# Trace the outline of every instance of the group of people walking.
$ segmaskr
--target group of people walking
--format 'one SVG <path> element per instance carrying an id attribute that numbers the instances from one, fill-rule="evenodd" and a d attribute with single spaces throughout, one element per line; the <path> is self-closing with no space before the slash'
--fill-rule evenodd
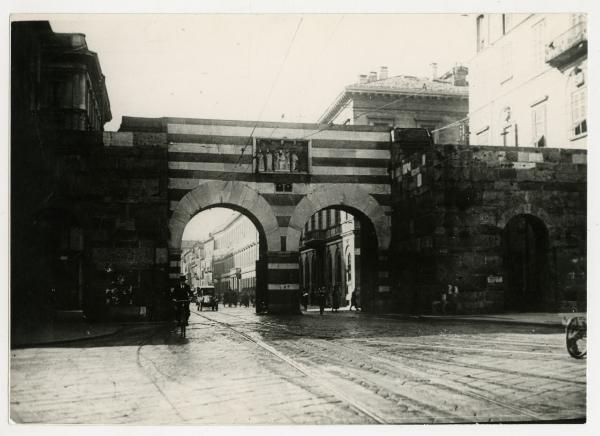
<path id="1" fill-rule="evenodd" d="M 320 286 L 313 295 L 312 302 L 317 304 L 319 306 L 320 314 L 323 315 L 326 306 L 330 303 L 331 311 L 334 312 L 339 312 L 341 295 L 338 285 L 329 290 L 324 286 Z M 352 293 L 350 306 L 349 311 L 354 307 L 355 311 L 359 309 L 357 292 L 356 291 Z M 308 291 L 305 290 L 302 294 L 302 304 L 306 312 L 308 310 L 309 300 L 310 297 Z"/>

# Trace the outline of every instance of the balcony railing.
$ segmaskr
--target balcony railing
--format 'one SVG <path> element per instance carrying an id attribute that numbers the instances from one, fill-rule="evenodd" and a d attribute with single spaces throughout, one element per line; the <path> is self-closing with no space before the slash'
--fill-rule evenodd
<path id="1" fill-rule="evenodd" d="M 581 22 L 574 26 L 555 38 L 546 46 L 545 57 L 545 62 L 554 67 L 561 67 L 568 64 L 574 60 L 587 54 L 587 22 Z"/>
<path id="2" fill-rule="evenodd" d="M 326 230 L 316 229 L 315 230 L 311 230 L 304 233 L 303 243 L 307 245 L 312 245 L 324 242 L 327 239 Z"/>

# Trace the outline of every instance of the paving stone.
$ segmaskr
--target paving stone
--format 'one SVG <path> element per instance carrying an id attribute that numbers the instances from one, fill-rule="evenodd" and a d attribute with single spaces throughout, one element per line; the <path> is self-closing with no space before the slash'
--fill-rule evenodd
<path id="1" fill-rule="evenodd" d="M 182 340 L 168 327 L 133 327 L 111 337 L 86 340 L 57 347 L 19 349 L 11 352 L 10 418 L 19 423 L 162 424 L 334 424 L 421 423 L 538 421 L 552 419 L 583 419 L 586 415 L 586 362 L 569 358 L 564 348 L 564 332 L 558 327 L 530 327 L 514 325 L 413 322 L 345 312 L 320 316 L 317 312 L 295 317 L 257 317 L 251 309 L 229 308 L 216 312 L 193 314 L 187 340 Z"/>

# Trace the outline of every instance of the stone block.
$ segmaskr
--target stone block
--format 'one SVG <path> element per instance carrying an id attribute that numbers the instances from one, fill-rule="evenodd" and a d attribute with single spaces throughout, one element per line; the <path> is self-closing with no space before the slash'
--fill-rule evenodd
<path id="1" fill-rule="evenodd" d="M 499 169 L 498 171 L 497 169 L 498 178 L 501 179 L 516 179 L 517 177 L 517 171 L 514 169 Z"/>
<path id="2" fill-rule="evenodd" d="M 133 145 L 137 146 L 152 147 L 167 147 L 167 133 L 138 132 L 133 132 Z"/>
<path id="3" fill-rule="evenodd" d="M 133 132 L 103 132 L 103 140 L 104 146 L 110 147 L 111 146 L 129 147 L 133 146 Z"/>
<path id="4" fill-rule="evenodd" d="M 528 157 L 529 162 L 544 162 L 544 157 L 542 153 L 540 152 L 530 152 L 529 155 L 529 159 Z"/>
<path id="5" fill-rule="evenodd" d="M 561 161 L 561 156 L 560 149 L 556 149 L 552 148 L 554 149 L 544 149 L 542 152 L 544 156 L 544 161 L 547 162 L 557 163 Z"/>

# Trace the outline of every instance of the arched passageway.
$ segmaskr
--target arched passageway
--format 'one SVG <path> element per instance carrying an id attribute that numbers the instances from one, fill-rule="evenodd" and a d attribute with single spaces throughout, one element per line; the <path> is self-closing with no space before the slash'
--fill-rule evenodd
<path id="1" fill-rule="evenodd" d="M 298 250 L 300 267 L 303 272 L 300 282 L 301 291 L 309 293 L 311 302 L 319 290 L 324 287 L 330 303 L 334 292 L 339 295 L 340 305 L 349 305 L 353 293 L 359 295 L 361 306 L 367 310 L 376 309 L 372 303 L 389 290 L 389 275 L 387 267 L 387 251 L 389 247 L 389 218 L 376 200 L 360 188 L 343 185 L 330 185 L 310 191 L 297 206 L 288 228 L 288 245 Z"/>
<path id="2" fill-rule="evenodd" d="M 220 305 L 231 307 L 256 307 L 256 266 L 260 258 L 259 233 L 252 221 L 242 214 L 228 208 L 216 207 L 201 211 L 191 219 L 184 231 L 181 247 L 180 272 L 194 293 L 196 301 L 200 310 L 204 305 L 213 310 L 217 310 Z"/>
<path id="3" fill-rule="evenodd" d="M 193 217 L 201 212 L 216 208 L 227 208 L 240 213 L 249 219 L 258 233 L 258 246 L 252 280 L 252 285 L 257 312 L 267 311 L 269 306 L 268 259 L 269 250 L 280 250 L 279 228 L 275 217 L 268 203 L 253 189 L 243 182 L 227 182 L 213 181 L 204 183 L 184 196 L 178 203 L 172 215 L 169 223 L 170 235 L 170 277 L 172 281 L 176 280 L 182 272 L 181 260 L 182 250 L 182 239 L 185 228 Z M 219 271 L 218 291 L 222 293 L 221 297 L 223 300 L 225 291 L 229 292 L 233 287 L 241 292 L 243 287 L 247 287 L 249 277 L 242 277 L 241 265 L 236 267 L 228 254 L 221 253 L 216 260 L 218 270 L 228 267 L 229 271 Z M 222 235 L 223 241 L 231 239 L 228 231 L 226 235 Z M 248 256 L 243 253 L 244 261 L 246 266 Z M 240 267 L 239 275 L 232 271 Z M 218 246 L 213 249 L 220 250 Z"/>
<path id="4" fill-rule="evenodd" d="M 35 216 L 33 230 L 40 248 L 36 259 L 31 259 L 33 265 L 38 264 L 33 269 L 38 275 L 39 295 L 44 299 L 48 309 L 69 310 L 81 309 L 83 304 L 84 266 L 83 250 L 84 246 L 82 226 L 74 215 L 67 210 L 56 208 L 49 208 L 41 211 Z"/>
<path id="5" fill-rule="evenodd" d="M 316 212 L 305 224 L 301 233 L 299 255 L 300 268 L 303 273 L 300 278 L 300 288 L 303 295 L 307 294 L 306 298 L 310 306 L 318 305 L 319 295 L 322 291 L 326 294 L 327 306 L 349 307 L 353 297 L 360 302 L 361 307 L 370 307 L 370 299 L 377 290 L 377 261 L 378 253 L 374 228 L 366 217 L 354 209 L 346 207 L 334 206 Z"/>
<path id="6" fill-rule="evenodd" d="M 541 219 L 529 214 L 520 214 L 511 218 L 506 225 L 503 232 L 503 255 L 506 280 L 505 287 L 504 305 L 506 310 L 519 311 L 532 311 L 543 310 L 547 304 L 550 297 L 548 270 L 548 247 L 549 241 L 547 228 Z"/>

